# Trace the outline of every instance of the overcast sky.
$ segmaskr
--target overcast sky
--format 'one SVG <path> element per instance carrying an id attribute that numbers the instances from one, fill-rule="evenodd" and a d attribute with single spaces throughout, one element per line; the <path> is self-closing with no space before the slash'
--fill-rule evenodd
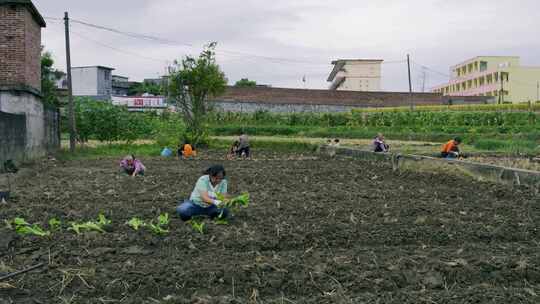
<path id="1" fill-rule="evenodd" d="M 426 89 L 446 81 L 450 66 L 477 55 L 519 55 L 524 65 L 540 65 L 540 1 L 536 0 L 361 0 L 330 1 L 326 0 L 227 0 L 33 0 L 43 17 L 62 18 L 65 10 L 74 19 L 120 30 L 157 37 L 172 42 L 167 44 L 124 36 L 74 23 L 72 29 L 72 66 L 103 65 L 115 68 L 115 74 L 129 76 L 131 80 L 140 80 L 164 74 L 167 64 L 188 54 L 197 55 L 205 44 L 211 41 L 218 41 L 218 62 L 231 83 L 246 77 L 258 83 L 281 87 L 326 89 L 329 84 L 326 79 L 332 67 L 330 61 L 341 58 L 380 58 L 390 63 L 383 64 L 383 90 L 408 90 L 406 54 L 410 53 L 413 61 L 431 69 L 426 71 Z M 42 42 L 53 54 L 58 68 L 65 70 L 65 52 L 63 22 L 47 19 L 48 26 L 43 31 Z M 421 90 L 423 67 L 413 63 L 412 80 L 416 92 Z M 305 74 L 307 83 L 301 82 Z"/>

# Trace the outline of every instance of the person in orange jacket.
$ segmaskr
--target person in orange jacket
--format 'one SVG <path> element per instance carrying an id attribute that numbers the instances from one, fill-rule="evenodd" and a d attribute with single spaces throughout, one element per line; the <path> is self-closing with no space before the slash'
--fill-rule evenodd
<path id="1" fill-rule="evenodd" d="M 178 149 L 177 154 L 178 158 L 180 158 L 187 159 L 191 157 L 195 157 L 197 154 L 197 153 L 194 146 L 193 146 L 187 141 Z"/>
<path id="2" fill-rule="evenodd" d="M 441 157 L 446 158 L 458 158 L 460 155 L 460 151 L 459 146 L 462 142 L 461 138 L 457 137 L 453 139 L 452 139 L 442 146 L 441 155 Z"/>

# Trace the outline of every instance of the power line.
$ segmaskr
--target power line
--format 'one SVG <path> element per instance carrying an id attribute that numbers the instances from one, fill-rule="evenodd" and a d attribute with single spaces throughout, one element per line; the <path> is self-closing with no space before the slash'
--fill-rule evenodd
<path id="1" fill-rule="evenodd" d="M 43 17 L 44 19 L 54 21 L 62 21 L 64 20 L 60 18 L 48 17 Z"/>
<path id="2" fill-rule="evenodd" d="M 72 22 L 85 26 L 126 36 L 131 38 L 144 40 L 174 46 L 180 46 L 194 48 L 194 44 L 176 41 L 162 38 L 145 34 L 124 31 L 110 27 L 105 26 L 79 20 L 75 19 L 71 19 Z M 280 57 L 275 57 L 255 54 L 224 49 L 219 49 L 215 52 L 236 56 L 240 56 L 256 58 L 276 63 L 293 63 L 298 64 L 324 66 L 326 67 L 330 64 L 318 62 Z M 396 60 L 392 61 L 381 62 L 385 64 L 404 63 L 404 60 Z M 55 20 L 61 20 L 61 19 L 50 17 L 45 17 L 46 19 Z"/>
<path id="3" fill-rule="evenodd" d="M 412 60 L 410 61 L 417 65 L 423 68 L 424 69 L 428 70 L 435 73 L 443 76 L 448 78 L 452 78 L 451 76 L 445 73 L 440 72 L 429 67 L 416 62 Z"/>
<path id="4" fill-rule="evenodd" d="M 193 47 L 192 44 L 177 42 L 177 41 L 168 40 L 148 35 L 131 32 L 127 32 L 104 26 L 94 24 L 74 19 L 72 19 L 72 22 L 98 29 L 115 33 L 119 34 L 138 39 L 148 40 L 158 42 L 163 44 L 176 45 L 180 45 L 184 46 Z"/>
<path id="5" fill-rule="evenodd" d="M 117 48 L 103 43 L 87 37 L 75 31 L 71 30 L 70 32 L 82 39 L 90 41 L 103 47 L 111 49 L 116 51 L 122 53 L 133 56 L 139 57 L 144 59 L 151 60 L 163 63 L 168 61 L 164 59 L 159 59 L 146 56 L 136 53 Z"/>

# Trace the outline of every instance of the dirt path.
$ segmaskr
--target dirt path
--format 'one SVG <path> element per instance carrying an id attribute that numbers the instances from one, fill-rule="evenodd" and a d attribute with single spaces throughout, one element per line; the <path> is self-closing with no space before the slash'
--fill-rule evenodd
<path id="1" fill-rule="evenodd" d="M 44 225 L 47 219 L 54 216 L 65 222 L 93 219 L 101 212 L 113 221 L 113 231 L 104 234 L 90 233 L 79 236 L 66 231 L 56 233 L 50 238 L 20 237 L 3 228 L 0 233 L 0 275 L 44 261 L 49 266 L 0 283 L 0 303 L 145 303 L 538 303 L 540 299 L 540 198 L 523 189 L 512 190 L 496 185 L 432 174 L 394 174 L 389 167 L 371 163 L 338 159 L 328 160 L 309 155 L 258 154 L 254 161 L 224 161 L 211 154 L 206 159 L 180 162 L 171 160 L 143 159 L 149 170 L 145 177 L 135 179 L 117 174 L 115 159 L 42 163 L 33 168 L 42 170 L 15 183 L 15 199 L 7 205 L 0 205 L 0 220 L 21 216 Z M 168 236 L 158 237 L 144 231 L 135 232 L 123 224 L 134 216 L 151 219 L 163 212 L 174 213 L 175 202 L 188 196 L 203 169 L 219 161 L 225 165 L 233 192 L 250 191 L 253 205 L 237 213 L 229 226 L 221 226 L 207 220 L 205 234 L 198 233 L 173 215 Z"/>

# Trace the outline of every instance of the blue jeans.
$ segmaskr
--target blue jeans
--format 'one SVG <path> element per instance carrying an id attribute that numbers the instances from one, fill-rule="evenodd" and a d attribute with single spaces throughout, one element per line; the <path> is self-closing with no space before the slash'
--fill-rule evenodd
<path id="1" fill-rule="evenodd" d="M 219 208 L 215 205 L 211 205 L 208 207 L 203 207 L 196 204 L 190 200 L 185 200 L 184 202 L 177 206 L 176 211 L 183 221 L 189 221 L 192 217 L 197 216 L 207 216 L 211 218 L 215 218 L 219 216 L 222 219 L 227 218 L 228 214 L 228 209 L 224 208 Z"/>

